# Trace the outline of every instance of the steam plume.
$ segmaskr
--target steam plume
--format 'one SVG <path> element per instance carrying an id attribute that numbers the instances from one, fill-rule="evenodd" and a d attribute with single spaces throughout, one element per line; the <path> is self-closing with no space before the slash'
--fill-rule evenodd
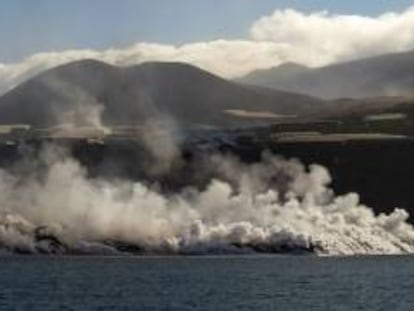
<path id="1" fill-rule="evenodd" d="M 205 189 L 199 190 L 194 187 L 188 187 L 174 194 L 163 194 L 157 187 L 141 182 L 89 178 L 84 168 L 76 161 L 64 153 L 49 149 L 40 160 L 49 164 L 46 170 L 40 174 L 19 175 L 5 171 L 0 171 L 0 245 L 7 251 L 59 253 L 72 252 L 115 253 L 126 249 L 146 253 L 183 254 L 296 251 L 302 250 L 331 255 L 376 254 L 391 254 L 410 253 L 414 251 L 414 228 L 407 222 L 408 214 L 403 210 L 397 209 L 389 215 L 375 215 L 371 209 L 359 203 L 358 194 L 351 194 L 335 197 L 328 186 L 330 179 L 328 171 L 322 166 L 314 165 L 307 168 L 296 160 L 285 160 L 266 153 L 261 163 L 250 165 L 243 164 L 235 158 L 217 155 L 209 159 L 221 173 L 212 178 Z"/>

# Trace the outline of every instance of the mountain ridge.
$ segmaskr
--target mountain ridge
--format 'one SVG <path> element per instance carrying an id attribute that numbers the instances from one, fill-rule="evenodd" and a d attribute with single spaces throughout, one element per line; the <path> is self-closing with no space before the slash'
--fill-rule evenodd
<path id="1" fill-rule="evenodd" d="M 345 97 L 356 98 L 383 96 L 400 96 L 398 95 L 411 96 L 414 94 L 414 70 L 410 70 L 414 67 L 414 50 L 404 52 L 385 54 L 315 68 L 311 68 L 293 75 L 285 75 L 279 70 L 282 65 L 266 70 L 253 72 L 237 80 L 239 82 L 258 85 L 276 89 L 305 94 L 312 96 L 328 99 L 332 99 Z"/>
<path id="2" fill-rule="evenodd" d="M 227 114 L 225 110 L 238 109 L 260 111 L 266 111 L 277 114 L 301 114 L 317 110 L 325 105 L 325 101 L 307 96 L 257 87 L 241 85 L 217 76 L 192 65 L 180 63 L 150 62 L 128 67 L 118 67 L 97 60 L 85 59 L 54 67 L 26 81 L 0 97 L 0 123 L 4 124 L 19 123 L 30 124 L 36 127 L 45 127 L 72 121 L 77 125 L 85 125 L 88 111 L 82 108 L 88 106 L 92 112 L 92 120 L 101 117 L 104 123 L 109 125 L 118 124 L 133 124 L 152 118 L 165 117 L 172 118 L 182 124 L 207 124 L 215 126 L 238 125 L 248 122 Z"/>

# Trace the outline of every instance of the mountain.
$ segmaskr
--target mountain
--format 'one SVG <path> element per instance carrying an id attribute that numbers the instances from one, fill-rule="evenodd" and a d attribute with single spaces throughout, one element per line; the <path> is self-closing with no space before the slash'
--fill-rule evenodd
<path id="1" fill-rule="evenodd" d="M 291 62 L 287 62 L 273 68 L 265 70 L 257 70 L 252 72 L 246 76 L 240 79 L 235 80 L 247 84 L 263 86 L 261 87 L 273 88 L 277 85 L 283 85 L 286 80 L 292 79 L 309 71 L 312 69 L 303 65 Z"/>
<path id="2" fill-rule="evenodd" d="M 118 67 L 94 60 L 81 60 L 50 69 L 21 84 L 0 98 L 0 124 L 29 124 L 38 128 L 47 127 L 64 123 L 72 123 L 79 126 L 100 122 L 100 117 L 105 125 L 130 125 L 139 123 L 149 119 L 170 118 L 182 125 L 232 126 L 247 125 L 257 122 L 272 121 L 280 115 L 299 115 L 316 112 L 326 106 L 327 102 L 312 97 L 258 87 L 243 85 L 225 80 L 191 65 L 179 63 L 168 63 L 152 62 L 130 67 Z"/>
<path id="3" fill-rule="evenodd" d="M 306 67 L 295 64 L 284 65 L 267 70 L 256 71 L 238 80 L 240 82 L 293 92 L 329 99 L 338 98 L 360 98 L 378 96 L 410 96 L 414 94 L 414 50 L 409 52 L 389 54 L 311 69 Z"/>

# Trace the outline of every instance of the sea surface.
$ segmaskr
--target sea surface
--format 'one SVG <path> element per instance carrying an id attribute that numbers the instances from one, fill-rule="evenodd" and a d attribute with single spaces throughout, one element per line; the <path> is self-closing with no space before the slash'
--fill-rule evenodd
<path id="1" fill-rule="evenodd" d="M 211 310 L 406 310 L 414 310 L 414 256 L 347 257 L 343 258 L 304 256 L 234 256 L 200 257 L 63 257 L 5 256 L 0 258 L 0 310 Z"/>

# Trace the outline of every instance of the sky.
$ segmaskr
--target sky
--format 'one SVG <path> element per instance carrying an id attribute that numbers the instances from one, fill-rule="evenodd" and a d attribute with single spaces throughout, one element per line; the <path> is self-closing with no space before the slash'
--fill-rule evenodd
<path id="1" fill-rule="evenodd" d="M 290 8 L 306 13 L 325 10 L 335 14 L 352 14 L 373 16 L 390 11 L 401 11 L 414 4 L 412 0 L 349 0 L 345 1 L 335 0 L 188 0 L 37 0 L 0 0 L 0 62 L 6 63 L 15 62 L 38 52 L 57 51 L 72 49 L 97 49 L 118 48 L 141 42 L 148 42 L 179 45 L 184 43 L 223 39 L 244 39 L 249 37 L 249 29 L 252 23 L 263 16 L 271 14 L 274 10 Z"/>
<path id="2" fill-rule="evenodd" d="M 86 58 L 95 59 L 119 66 L 134 65 L 149 61 L 168 61 L 188 63 L 222 77 L 230 79 L 240 77 L 256 70 L 264 70 L 289 62 L 315 67 L 383 54 L 414 50 L 414 1 L 400 0 L 329 0 L 127 0 L 0 0 L 0 95 L 42 71 L 61 64 Z"/>

